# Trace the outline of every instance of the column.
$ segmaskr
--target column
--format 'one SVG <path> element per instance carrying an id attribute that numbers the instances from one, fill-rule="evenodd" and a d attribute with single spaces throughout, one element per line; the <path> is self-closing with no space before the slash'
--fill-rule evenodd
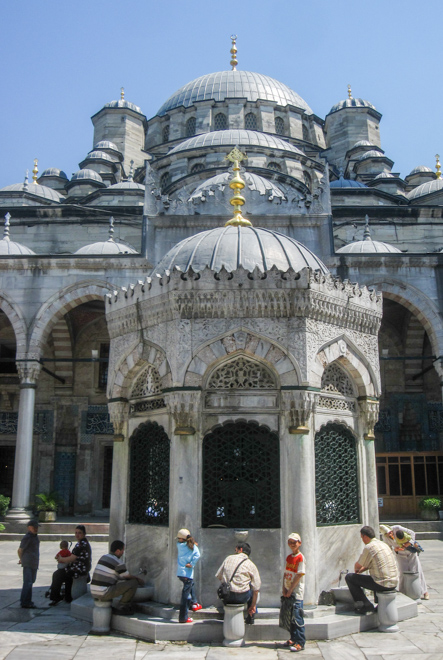
<path id="1" fill-rule="evenodd" d="M 112 473 L 112 483 L 110 509 L 110 516 L 109 539 L 125 541 L 125 527 L 127 512 L 128 474 L 129 448 L 129 439 L 127 436 L 127 432 L 129 413 L 129 405 L 126 399 L 110 400 L 108 406 L 111 421 L 114 428 L 113 460 Z"/>
<path id="2" fill-rule="evenodd" d="M 359 401 L 359 408 L 362 425 L 364 429 L 363 440 L 363 446 L 365 463 L 365 472 L 362 476 L 366 488 L 361 488 L 363 496 L 366 496 L 367 510 L 367 520 L 363 523 L 371 525 L 377 532 L 379 525 L 378 494 L 377 491 L 376 466 L 374 440 L 375 442 L 374 427 L 379 417 L 379 402 L 373 397 L 366 397 Z"/>
<path id="3" fill-rule="evenodd" d="M 36 360 L 28 362 L 18 362 L 17 367 L 20 379 L 20 393 L 14 475 L 12 499 L 12 506 L 7 515 L 8 519 L 27 520 L 30 516 L 31 479 L 33 444 L 33 432 L 36 384 L 41 366 Z"/>

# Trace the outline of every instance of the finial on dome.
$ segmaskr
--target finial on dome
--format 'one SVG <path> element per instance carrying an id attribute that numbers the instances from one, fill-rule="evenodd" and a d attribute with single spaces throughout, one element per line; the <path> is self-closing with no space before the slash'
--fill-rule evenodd
<path id="1" fill-rule="evenodd" d="M 121 100 L 124 100 L 125 93 L 124 92 L 124 87 L 121 87 Z"/>
<path id="2" fill-rule="evenodd" d="M 436 177 L 438 180 L 441 176 L 441 166 L 439 158 L 440 160 L 440 155 L 438 154 L 437 153 L 435 157 L 436 159 Z"/>
<path id="3" fill-rule="evenodd" d="M 232 168 L 234 175 L 229 184 L 229 187 L 235 192 L 229 203 L 234 207 L 234 216 L 226 222 L 225 226 L 252 226 L 252 223 L 247 219 L 242 216 L 241 208 L 245 203 L 245 199 L 239 192 L 245 187 L 245 183 L 239 174 L 240 170 L 240 162 L 248 158 L 247 156 L 241 152 L 237 146 L 224 158 L 234 163 Z"/>
<path id="4" fill-rule="evenodd" d="M 109 236 L 108 240 L 110 241 L 114 241 L 113 237 L 114 229 L 114 219 L 111 215 L 109 222 Z"/>
<path id="5" fill-rule="evenodd" d="M 133 181 L 134 164 L 134 160 L 131 160 L 130 163 L 130 168 L 128 176 L 128 181 Z"/>
<path id="6" fill-rule="evenodd" d="M 231 35 L 232 46 L 230 51 L 231 55 L 231 59 L 230 63 L 233 71 L 234 71 L 238 70 L 236 68 L 238 64 L 238 61 L 236 56 L 237 54 L 237 49 L 236 45 L 237 35 Z"/>
<path id="7" fill-rule="evenodd" d="M 365 227 L 363 236 L 363 240 L 368 241 L 372 240 L 371 239 L 371 237 L 369 227 L 369 216 L 367 215 L 365 215 Z"/>
<path id="8" fill-rule="evenodd" d="M 28 182 L 29 170 L 27 169 L 25 173 L 25 177 L 24 180 L 23 189 L 24 191 L 28 191 Z"/>
<path id="9" fill-rule="evenodd" d="M 4 232 L 3 240 L 9 240 L 10 224 L 10 220 L 11 216 L 9 212 L 3 217 L 5 217 L 5 221 Z"/>
<path id="10" fill-rule="evenodd" d="M 343 166 L 340 166 L 339 171 L 339 179 L 344 178 L 344 170 Z"/>
<path id="11" fill-rule="evenodd" d="M 351 99 L 353 98 L 352 95 L 351 85 L 349 83 L 347 87 L 348 91 L 348 98 Z"/>
<path id="12" fill-rule="evenodd" d="M 38 167 L 37 168 L 38 163 L 38 159 L 36 157 L 34 160 L 34 167 L 32 171 L 33 175 L 33 183 L 36 184 L 37 184 Z"/>

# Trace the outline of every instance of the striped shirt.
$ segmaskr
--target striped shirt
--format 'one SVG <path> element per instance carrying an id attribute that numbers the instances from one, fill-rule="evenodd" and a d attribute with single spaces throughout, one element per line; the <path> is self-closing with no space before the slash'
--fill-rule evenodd
<path id="1" fill-rule="evenodd" d="M 120 579 L 124 578 L 128 571 L 125 564 L 117 557 L 111 553 L 102 556 L 98 562 L 93 573 L 91 584 L 91 595 L 98 597 L 103 596 L 111 586 L 115 585 Z"/>
<path id="2" fill-rule="evenodd" d="M 236 553 L 227 557 L 217 572 L 216 577 L 223 581 L 229 582 L 237 566 L 242 560 L 246 559 L 239 568 L 231 582 L 231 591 L 237 593 L 242 593 L 247 592 L 251 586 L 254 592 L 260 590 L 261 582 L 258 570 L 254 563 L 248 559 L 246 553 Z"/>
<path id="3" fill-rule="evenodd" d="M 381 586 L 394 589 L 398 587 L 398 571 L 395 556 L 391 549 L 383 542 L 374 537 L 369 543 L 365 545 L 364 549 L 358 561 L 359 564 L 369 570 L 369 573 L 375 582 Z"/>

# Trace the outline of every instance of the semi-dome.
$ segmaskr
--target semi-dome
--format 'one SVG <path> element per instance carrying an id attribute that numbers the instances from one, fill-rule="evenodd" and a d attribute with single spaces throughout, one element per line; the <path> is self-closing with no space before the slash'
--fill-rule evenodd
<path id="1" fill-rule="evenodd" d="M 58 177 L 67 180 L 67 176 L 65 172 L 57 168 L 46 168 L 42 173 L 40 177 L 40 178 L 45 177 Z"/>
<path id="2" fill-rule="evenodd" d="M 368 108 L 376 110 L 375 106 L 369 102 L 363 99 L 359 98 L 349 98 L 340 101 L 332 107 L 328 114 L 331 114 L 340 110 L 344 108 Z"/>
<path id="3" fill-rule="evenodd" d="M 245 189 L 252 191 L 257 191 L 261 195 L 265 195 L 276 198 L 285 199 L 285 193 L 273 182 L 259 175 L 249 172 L 244 172 L 242 175 L 246 184 Z M 190 201 L 204 197 L 209 192 L 217 189 L 222 190 L 228 186 L 232 175 L 228 172 L 213 176 L 201 183 L 193 192 L 190 197 Z"/>
<path id="4" fill-rule="evenodd" d="M 252 72 L 237 70 L 230 70 L 213 73 L 202 76 L 188 83 L 175 92 L 160 108 L 157 115 L 162 116 L 174 108 L 183 106 L 188 107 L 192 106 L 195 102 L 208 100 L 221 101 L 228 99 L 240 98 L 253 102 L 264 100 L 283 106 L 292 105 L 302 109 L 312 115 L 312 110 L 300 96 L 286 85 L 268 76 Z"/>
<path id="5" fill-rule="evenodd" d="M 154 270 L 152 276 L 162 275 L 176 267 L 185 272 L 192 268 L 195 273 L 201 271 L 208 267 L 217 273 L 224 267 L 229 273 L 240 267 L 251 272 L 256 268 L 265 273 L 275 265 L 279 270 L 286 271 L 291 268 L 297 272 L 306 267 L 326 273 L 328 269 L 310 250 L 294 239 L 272 230 L 247 226 L 229 226 L 217 228 L 199 233 L 181 241 L 166 254 Z"/>
<path id="6" fill-rule="evenodd" d="M 13 184 L 0 189 L 0 193 L 9 193 L 7 192 L 15 193 L 20 192 L 38 196 L 50 202 L 59 202 L 64 200 L 64 196 L 57 191 L 49 187 L 34 182 L 28 183 L 27 181 L 23 183 Z"/>
<path id="7" fill-rule="evenodd" d="M 294 153 L 304 155 L 302 151 L 288 142 L 271 134 L 262 133 L 258 131 L 239 129 L 227 129 L 205 133 L 189 138 L 173 148 L 168 155 L 193 149 L 212 147 L 229 146 L 259 147 L 263 148 L 276 149 Z"/>
<path id="8" fill-rule="evenodd" d="M 406 196 L 410 201 L 423 196 L 443 190 L 443 178 L 438 178 L 433 180 L 426 182 L 418 186 L 408 193 Z"/>

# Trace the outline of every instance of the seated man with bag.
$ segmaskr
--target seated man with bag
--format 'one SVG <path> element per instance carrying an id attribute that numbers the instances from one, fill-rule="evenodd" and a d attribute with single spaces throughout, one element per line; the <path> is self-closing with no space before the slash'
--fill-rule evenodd
<path id="1" fill-rule="evenodd" d="M 253 624 L 256 611 L 256 605 L 261 584 L 261 582 L 258 570 L 254 563 L 249 559 L 251 548 L 248 543 L 239 543 L 235 549 L 235 554 L 230 555 L 226 558 L 216 574 L 216 576 L 222 583 L 217 592 L 224 604 L 237 604 L 248 603 L 248 615 L 246 619 L 246 623 Z"/>

